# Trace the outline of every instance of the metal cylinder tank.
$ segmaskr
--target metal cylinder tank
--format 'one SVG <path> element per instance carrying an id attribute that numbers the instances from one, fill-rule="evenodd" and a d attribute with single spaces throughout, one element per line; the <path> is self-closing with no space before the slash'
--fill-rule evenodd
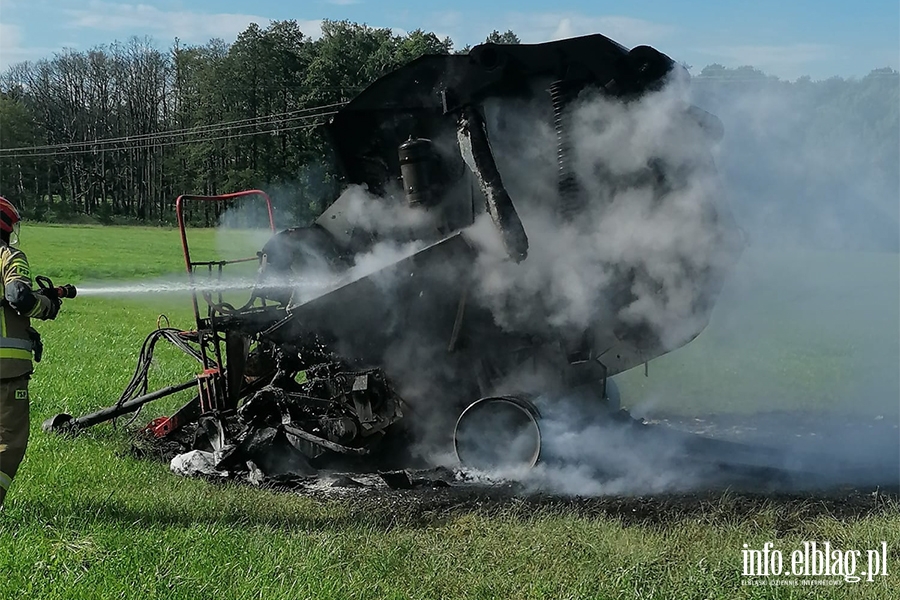
<path id="1" fill-rule="evenodd" d="M 431 189 L 430 168 L 434 155 L 432 142 L 428 139 L 411 137 L 399 147 L 399 156 L 401 175 L 407 200 L 410 206 L 431 206 L 434 202 L 434 196 Z"/>

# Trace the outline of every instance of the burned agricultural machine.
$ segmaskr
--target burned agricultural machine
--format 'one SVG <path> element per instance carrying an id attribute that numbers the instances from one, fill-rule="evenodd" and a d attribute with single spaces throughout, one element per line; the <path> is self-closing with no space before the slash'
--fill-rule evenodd
<path id="1" fill-rule="evenodd" d="M 652 190 L 658 202 L 687 181 L 686 170 L 714 171 L 708 149 L 723 135 L 718 119 L 685 101 L 676 109 L 684 144 L 700 145 L 691 164 L 667 164 L 668 156 L 652 156 L 628 174 L 599 166 L 580 172 L 574 111 L 590 98 L 623 105 L 635 104 L 685 75 L 672 59 L 645 45 L 630 50 L 599 34 L 534 45 L 481 44 L 465 55 L 426 55 L 378 79 L 338 111 L 325 128 L 348 188 L 311 226 L 276 231 L 269 197 L 259 189 L 214 197 L 182 196 L 176 201 L 187 272 L 194 286 L 195 330 L 160 327 L 147 339 L 134 378 L 116 406 L 78 418 L 59 414 L 45 428 L 72 431 L 134 411 L 150 401 L 192 387 L 197 397 L 172 416 L 153 421 L 144 432 L 161 439 L 183 436 L 186 449 L 216 452 L 213 469 L 230 470 L 251 463 L 264 474 L 309 473 L 335 464 L 408 465 L 448 451 L 468 465 L 535 464 L 541 459 L 541 412 L 535 398 L 577 394 L 595 403 L 598 416 L 616 411 L 612 377 L 676 348 L 651 320 L 621 316 L 634 300 L 635 282 L 654 280 L 637 265 L 611 264 L 608 301 L 582 324 L 558 323 L 544 313 L 544 300 L 513 295 L 506 305 L 523 304 L 536 311 L 517 324 L 502 322 L 480 286 L 478 271 L 486 256 L 513 274 L 534 262 L 528 210 L 553 213 L 561 227 L 576 227 L 584 214 L 620 191 L 636 185 Z M 236 261 L 195 261 L 190 254 L 183 211 L 190 202 L 230 203 L 251 195 L 265 202 L 272 236 L 256 256 Z M 164 338 L 198 360 L 202 369 L 195 380 L 148 394 L 147 369 L 154 345 Z M 722 268 L 686 269 L 693 291 L 692 321 L 678 344 L 687 343 L 705 327 L 721 284 Z M 713 254 L 734 255 L 734 227 L 723 199 L 712 194 L 701 207 Z M 209 286 L 234 263 L 249 261 L 258 267 L 249 300 L 238 308 Z M 553 192 L 526 201 L 527 171 L 510 167 L 521 153 L 552 160 Z M 552 138 L 530 137 L 522 147 L 522 113 L 552 132 Z M 360 257 L 376 257 L 385 245 L 407 249 L 394 259 L 367 269 Z M 313 273 L 331 283 L 314 292 L 297 283 Z M 593 193 L 599 180 L 606 195 Z"/>

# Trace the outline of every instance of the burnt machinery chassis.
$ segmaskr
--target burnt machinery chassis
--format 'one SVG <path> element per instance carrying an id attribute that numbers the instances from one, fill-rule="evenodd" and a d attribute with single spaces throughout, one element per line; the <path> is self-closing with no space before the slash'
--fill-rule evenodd
<path id="1" fill-rule="evenodd" d="M 173 415 L 152 420 L 143 433 L 161 441 L 190 433 L 189 447 L 218 453 L 217 461 L 239 462 L 264 447 L 280 448 L 295 459 L 284 469 L 313 470 L 336 458 L 358 462 L 394 460 L 425 437 L 433 446 L 451 448 L 467 462 L 507 460 L 533 465 L 541 460 L 541 413 L 533 400 L 536 395 L 580 391 L 604 407 L 610 363 L 616 373 L 651 358 L 654 354 L 607 348 L 603 361 L 575 335 L 575 342 L 498 331 L 491 314 L 468 299 L 474 251 L 463 230 L 472 224 L 474 213 L 449 209 L 441 235 L 420 238 L 427 245 L 414 254 L 361 279 L 341 283 L 327 293 L 298 305 L 282 302 L 272 290 L 253 294 L 245 306 L 231 306 L 209 285 L 191 290 L 196 329 L 189 331 L 160 326 L 146 338 L 133 378 L 115 405 L 84 416 L 57 415 L 45 422 L 45 430 L 74 432 L 133 412 L 132 422 L 145 404 L 185 390 L 196 389 L 195 397 Z M 327 129 L 347 181 L 380 193 L 400 173 L 410 205 L 438 211 L 438 195 L 459 189 L 453 178 L 470 177 L 512 261 L 526 260 L 529 243 L 518 214 L 504 186 L 487 135 L 481 104 L 493 98 L 529 97 L 548 80 L 555 119 L 584 86 L 599 85 L 611 96 L 628 98 L 655 87 L 675 63 L 650 47 L 628 50 L 603 36 L 596 35 L 544 44 L 514 46 L 480 45 L 467 56 L 425 56 L 375 82 L 334 117 Z M 255 256 L 233 260 L 199 261 L 191 257 L 184 218 L 187 203 L 226 205 L 253 196 L 264 200 L 274 241 L 321 234 L 339 246 L 335 259 L 365 251 L 365 239 L 344 239 L 329 225 L 341 210 L 336 200 L 314 226 L 276 233 L 270 198 L 258 189 L 219 196 L 180 196 L 175 203 L 187 274 L 192 285 L 202 277 L 213 284 L 230 264 L 254 262 L 290 268 L 296 257 L 290 249 L 279 266 L 278 244 L 270 244 Z M 148 379 L 153 352 L 160 340 L 172 344 L 200 363 L 200 374 L 193 380 L 150 392 Z M 511 373 L 540 368 L 558 375 L 558 381 L 539 390 L 501 384 Z M 576 196 L 569 177 L 560 182 L 561 212 L 572 212 Z M 716 136 L 714 118 L 692 109 L 687 116 Z M 473 196 L 467 192 L 439 204 L 473 207 Z M 412 352 L 404 348 L 411 334 L 419 339 Z M 456 148 L 447 156 L 435 157 L 437 148 Z M 425 380 L 425 392 L 410 382 Z M 436 147 L 425 136 L 442 141 Z"/>
<path id="2" fill-rule="evenodd" d="M 425 56 L 377 80 L 338 112 L 326 128 L 347 182 L 381 195 L 401 181 L 407 204 L 441 215 L 442 226 L 413 238 L 420 244 L 416 253 L 356 279 L 339 279 L 319 296 L 294 303 L 290 289 L 278 290 L 283 275 L 303 270 L 304 247 L 338 265 L 370 249 L 375 240 L 341 224 L 346 208 L 339 197 L 312 226 L 276 232 L 270 198 L 259 189 L 218 196 L 179 196 L 176 211 L 197 328 L 187 331 L 160 326 L 147 337 L 131 382 L 114 406 L 83 416 L 58 415 L 45 422 L 46 430 L 74 432 L 129 413 L 138 413 L 146 403 L 192 388 L 197 395 L 173 415 L 153 420 L 142 432 L 156 440 L 183 438 L 188 448 L 211 454 L 217 467 L 266 463 L 263 472 L 310 472 L 348 462 L 358 465 L 408 464 L 423 458 L 422 446 L 452 449 L 461 461 L 478 466 L 502 464 L 533 466 L 545 459 L 541 397 L 584 397 L 594 418 L 633 427 L 635 423 L 610 407 L 609 377 L 671 351 L 642 323 L 631 327 L 604 321 L 594 324 L 597 331 L 504 331 L 470 293 L 477 252 L 468 232 L 478 214 L 486 213 L 498 233 L 505 256 L 515 264 L 528 260 L 529 239 L 503 181 L 488 135 L 483 105 L 491 101 L 541 98 L 557 129 L 559 166 L 559 194 L 548 200 L 565 220 L 576 219 L 585 199 L 569 166 L 566 108 L 587 88 L 624 101 L 659 87 L 676 62 L 646 45 L 629 50 L 603 36 L 594 35 L 542 44 L 510 46 L 483 43 L 465 56 Z M 257 255 L 233 260 L 199 261 L 190 256 L 184 208 L 190 203 L 226 207 L 250 197 L 264 200 L 272 238 Z M 149 392 L 148 377 L 154 348 L 161 340 L 175 345 L 200 364 L 200 374 L 191 381 Z M 246 304 L 234 307 L 215 286 L 229 265 L 257 262 L 260 276 Z M 699 290 L 697 332 L 705 326 L 721 283 L 716 272 L 691 273 Z M 717 118 L 686 105 L 683 119 L 712 141 L 722 135 Z M 726 209 L 711 204 L 709 226 L 718 231 L 730 228 Z M 520 383 L 516 373 L 547 372 L 536 389 Z M 717 449 L 700 454 L 714 463 L 726 454 Z"/>
<path id="3" fill-rule="evenodd" d="M 540 412 L 524 393 L 480 397 L 478 390 L 486 386 L 486 378 L 500 367 L 469 351 L 472 334 L 481 331 L 493 337 L 498 332 L 477 322 L 488 317 L 465 311 L 466 286 L 458 296 L 439 293 L 441 281 L 459 281 L 445 270 L 460 276 L 473 251 L 459 232 L 369 276 L 337 285 L 332 291 L 300 306 L 270 305 L 254 295 L 246 305 L 235 309 L 206 281 L 194 286 L 191 296 L 197 328 L 189 331 L 159 326 L 146 338 L 132 379 L 115 405 L 83 416 L 57 415 L 46 421 L 43 430 L 72 433 L 134 412 L 129 425 L 146 404 L 193 388 L 197 395 L 171 416 L 153 419 L 140 433 L 147 438 L 179 440 L 184 448 L 215 452 L 217 466 L 231 468 L 250 458 L 267 474 L 295 473 L 306 474 L 330 465 L 350 463 L 371 468 L 419 465 L 406 451 L 413 435 L 406 427 L 409 418 L 424 418 L 399 395 L 377 360 L 390 341 L 365 325 L 402 319 L 408 329 L 428 329 L 436 323 L 445 324 L 444 344 L 452 351 L 454 370 L 472 373 L 470 380 L 454 382 L 454 395 L 464 400 L 444 408 L 455 423 L 451 444 L 464 462 L 485 466 L 481 457 L 467 457 L 471 423 L 483 426 L 486 418 L 502 429 L 523 430 L 531 447 L 515 459 L 533 467 L 540 458 Z M 263 191 L 250 190 L 216 197 L 182 196 L 176 202 L 187 273 L 192 284 L 201 283 L 201 277 L 221 281 L 226 265 L 263 259 L 259 256 L 226 261 L 196 261 L 191 257 L 182 207 L 189 201 L 226 203 L 245 197 L 261 197 L 271 216 L 271 201 Z M 159 341 L 171 343 L 198 362 L 202 372 L 190 381 L 148 392 L 149 367 Z M 581 370 L 580 377 L 594 386 L 604 384 L 596 363 Z M 506 455 L 498 439 L 491 447 L 496 459 Z M 353 348 L 352 354 L 339 354 L 339 349 Z M 397 286 L 396 281 L 415 283 Z M 485 337 L 483 343 L 498 343 Z"/>
<path id="4" fill-rule="evenodd" d="M 416 420 L 431 420 L 438 408 L 413 397 L 401 398 L 386 371 L 375 362 L 389 340 L 381 339 L 365 324 L 398 320 L 398 309 L 406 326 L 415 329 L 442 324 L 447 362 L 436 372 L 471 373 L 470 380 L 433 382 L 451 388 L 458 401 L 444 406 L 447 438 L 441 441 L 454 452 L 461 467 L 481 471 L 535 466 L 557 460 L 544 454 L 543 414 L 536 401 L 542 390 L 500 389 L 488 383 L 525 364 L 550 363 L 563 375 L 550 394 L 581 393 L 592 416 L 607 434 L 618 437 L 621 454 L 596 465 L 599 475 L 620 476 L 635 461 L 698 466 L 720 483 L 723 474 L 754 483 L 815 481 L 815 456 L 804 462 L 796 457 L 789 471 L 781 455 L 773 449 L 691 434 L 634 420 L 606 397 L 617 394 L 596 361 L 560 360 L 561 353 L 547 356 L 547 345 L 520 339 L 494 340 L 501 333 L 487 325 L 488 316 L 466 307 L 466 285 L 453 294 L 428 279 L 463 281 L 469 245 L 459 232 L 371 275 L 337 285 L 334 289 L 300 306 L 270 305 L 234 308 L 209 292 L 193 291 L 197 329 L 186 331 L 160 326 L 145 341 L 134 376 L 115 405 L 77 418 L 63 413 L 45 421 L 43 430 L 74 434 L 96 424 L 134 413 L 131 423 L 145 404 L 193 388 L 196 396 L 170 416 L 157 418 L 139 430 L 139 437 L 165 446 L 170 454 L 205 453 L 208 464 L 193 474 L 243 473 L 249 481 L 313 475 L 322 472 L 379 472 L 434 467 L 409 451 L 416 441 Z M 148 393 L 149 366 L 157 342 L 169 342 L 197 361 L 202 372 L 190 381 Z M 228 262 L 194 262 L 184 236 L 185 261 L 192 283 L 200 273 L 216 278 Z M 268 197 L 257 189 L 219 197 L 180 197 L 177 206 L 189 200 L 224 202 L 247 196 Z M 485 345 L 514 349 L 489 361 L 477 349 Z M 847 466 L 848 480 L 861 474 L 857 467 Z M 665 457 L 653 449 L 665 447 Z M 435 309 L 447 313 L 437 319 Z M 354 354 L 340 354 L 351 347 Z"/>

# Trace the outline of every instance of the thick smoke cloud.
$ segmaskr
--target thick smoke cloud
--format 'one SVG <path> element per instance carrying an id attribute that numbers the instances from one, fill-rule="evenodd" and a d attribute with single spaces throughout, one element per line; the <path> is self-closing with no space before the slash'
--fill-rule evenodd
<path id="1" fill-rule="evenodd" d="M 888 70 L 876 71 L 858 80 L 799 81 L 792 83 L 767 78 L 757 71 L 746 68 L 737 72 L 693 78 L 692 101 L 722 118 L 727 133 L 720 146 L 717 160 L 742 227 L 747 230 L 756 245 L 792 249 L 804 248 L 898 252 L 900 242 L 900 75 Z"/>
<path id="2" fill-rule="evenodd" d="M 705 265 L 727 272 L 726 289 L 716 308 L 715 334 L 729 360 L 717 360 L 740 374 L 741 390 L 704 390 L 700 403 L 715 408 L 718 398 L 743 397 L 743 405 L 726 404 L 751 416 L 735 419 L 709 434 L 762 443 L 779 451 L 768 458 L 772 466 L 819 471 L 815 484 L 846 482 L 863 473 L 861 481 L 897 481 L 898 435 L 898 274 L 896 270 L 898 187 L 896 148 L 871 145 L 863 134 L 866 122 L 896 122 L 897 106 L 880 111 L 847 106 L 847 112 L 828 113 L 835 123 L 822 127 L 823 100 L 763 82 L 721 95 L 695 88 L 692 99 L 724 120 L 726 137 L 713 151 L 720 179 L 696 169 L 683 187 L 660 203 L 647 188 L 609 190 L 607 177 L 639 172 L 651 157 L 665 157 L 675 165 L 697 160 L 707 145 L 674 125 L 679 90 L 673 86 L 630 107 L 585 99 L 573 117 L 578 174 L 593 203 L 575 223 L 563 223 L 543 205 L 556 196 L 556 155 L 530 150 L 555 146 L 555 130 L 523 108 L 515 118 L 495 110 L 493 140 L 504 177 L 529 233 L 532 252 L 523 269 L 483 255 L 481 289 L 501 323 L 520 326 L 534 321 L 531 300 L 541 298 L 554 326 L 583 322 L 606 304 L 616 270 L 609 265 L 641 265 L 651 277 L 634 282 L 634 298 L 618 315 L 643 318 L 662 332 L 665 346 L 676 349 L 704 324 L 704 316 L 694 309 L 692 281 L 684 272 Z M 527 476 L 532 483 L 571 493 L 651 492 L 700 482 L 700 475 L 674 460 L 685 448 L 678 441 L 650 444 L 636 454 L 632 441 L 603 423 L 585 427 L 570 397 L 549 399 L 553 412 L 543 422 L 558 460 Z M 752 245 L 734 271 L 717 251 L 703 209 L 711 196 L 735 207 L 739 226 L 749 234 Z M 627 399 L 637 415 L 652 416 L 654 403 L 671 410 L 682 390 L 670 388 L 662 398 L 656 389 Z M 629 466 L 624 476 L 598 477 L 596 460 L 613 455 Z M 820 402 L 823 384 L 802 384 L 809 370 L 821 371 L 839 399 Z M 775 357 L 792 349 L 804 356 L 790 372 Z M 678 368 L 703 374 L 711 368 L 687 357 Z M 773 334 L 779 322 L 792 323 L 776 333 L 780 344 L 792 329 L 799 337 L 777 349 Z M 895 266 L 865 277 L 876 260 Z M 885 256 L 846 253 L 859 249 L 886 251 Z M 761 319 L 754 304 L 777 309 Z M 790 280 L 771 275 L 788 269 L 795 274 Z M 836 255 L 814 254 L 823 250 L 844 252 Z M 482 222 L 484 234 L 490 236 L 490 223 Z M 727 386 L 729 373 L 716 376 Z M 685 378 L 668 378 L 680 387 Z M 692 418 L 678 424 L 691 429 Z"/>
<path id="3" fill-rule="evenodd" d="M 595 322 L 650 326 L 665 350 L 678 350 L 706 326 L 712 307 L 707 293 L 725 285 L 724 297 L 716 304 L 717 326 L 745 344 L 723 348 L 736 356 L 731 364 L 748 373 L 743 411 L 753 413 L 755 402 L 770 410 L 772 394 L 779 394 L 773 371 L 777 359 L 745 353 L 770 333 L 740 310 L 766 296 L 786 298 L 780 318 L 797 319 L 805 314 L 831 314 L 821 327 L 835 327 L 834 309 L 854 312 L 858 298 L 823 294 L 801 267 L 794 280 L 773 282 L 764 275 L 795 256 L 797 248 L 892 248 L 898 194 L 878 157 L 851 132 L 830 141 L 811 134 L 800 103 L 777 90 L 760 87 L 716 97 L 694 89 L 692 99 L 724 120 L 726 135 L 718 146 L 684 118 L 685 81 L 675 81 L 660 91 L 627 105 L 584 93 L 574 104 L 570 120 L 572 164 L 585 208 L 569 221 L 558 213 L 556 134 L 544 103 L 488 103 L 486 107 L 490 138 L 500 171 L 529 236 L 529 258 L 518 265 L 507 259 L 491 219 L 483 213 L 466 233 L 479 247 L 473 294 L 503 329 L 541 333 L 580 330 Z M 673 438 L 643 438 L 639 449 L 632 437 L 578 398 L 563 394 L 541 396 L 547 461 L 531 472 L 506 474 L 545 489 L 571 494 L 646 493 L 685 488 L 703 482 L 703 470 L 684 465 L 685 443 Z M 344 192 L 345 216 L 353 227 L 387 238 L 355 258 L 350 280 L 373 273 L 435 240 L 432 214 L 404 206 L 399 192 L 380 199 L 355 185 Z M 452 401 L 453 372 L 439 358 L 446 348 L 411 332 L 385 355 L 385 365 L 407 373 L 401 393 L 428 400 L 414 416 L 427 439 L 446 438 L 453 421 L 428 409 Z M 765 441 L 790 440 L 772 466 L 808 466 L 810 455 L 828 465 L 828 443 L 809 444 L 798 437 L 796 420 L 771 418 L 752 422 L 767 433 Z M 892 468 L 891 454 L 896 436 L 841 431 L 844 458 L 878 465 L 883 476 Z M 884 371 L 864 381 L 866 397 L 848 397 L 845 406 L 830 407 L 837 416 L 822 415 L 820 431 L 834 431 L 834 422 L 848 412 L 866 412 L 869 398 L 898 398 L 897 374 Z M 858 352 L 853 361 L 897 365 L 900 354 L 895 345 L 874 343 Z M 745 241 L 730 219 L 733 205 L 740 227 L 750 233 L 751 249 L 763 247 L 770 254 L 746 256 L 735 266 L 736 251 Z M 651 415 L 656 393 L 627 398 L 638 416 Z M 445 445 L 429 443 L 417 449 L 434 462 L 452 462 Z M 870 310 L 868 317 L 897 332 L 897 315 Z M 525 385 L 540 388 L 542 374 L 526 370 L 512 375 Z M 786 407 L 792 402 L 789 391 L 782 390 Z M 882 284 L 896 291 L 897 279 Z M 701 369 L 703 365 L 687 364 L 683 369 Z M 862 234 L 870 224 L 873 237 Z"/>
<path id="4" fill-rule="evenodd" d="M 711 143 L 695 122 L 686 119 L 683 82 L 677 82 L 628 106 L 587 92 L 571 108 L 572 159 L 584 207 L 571 220 L 560 215 L 555 133 L 545 102 L 488 104 L 486 111 L 491 141 L 500 171 L 529 237 L 529 257 L 519 265 L 509 260 L 490 217 L 483 213 L 466 233 L 480 248 L 474 271 L 474 302 L 489 308 L 497 325 L 506 330 L 558 337 L 600 327 L 607 336 L 613 324 L 650 326 L 665 350 L 675 349 L 699 333 L 709 316 L 710 298 L 733 263 L 741 242 L 712 162 Z M 547 462 L 527 473 L 499 473 L 563 493 L 623 492 L 629 489 L 659 491 L 697 480 L 674 461 L 684 453 L 677 441 L 651 441 L 636 450 L 634 438 L 618 424 L 598 419 L 599 405 L 580 406 L 581 398 L 549 394 L 541 397 Z M 447 346 L 436 346 L 410 332 L 384 359 L 390 365 L 409 365 L 402 390 L 414 398 L 431 398 L 435 405 L 443 403 L 454 373 L 445 371 L 438 356 Z M 442 444 L 454 422 L 425 409 L 425 423 L 419 423 L 426 442 L 418 449 L 432 462 L 453 462 Z M 553 376 L 529 366 L 510 375 L 505 389 L 557 390 Z M 394 214 L 386 222 L 393 227 L 405 218 Z M 372 224 L 384 222 L 377 210 Z"/>
<path id="5" fill-rule="evenodd" d="M 526 228 L 530 241 L 529 259 L 520 265 L 502 260 L 490 224 L 484 217 L 474 229 L 485 250 L 479 263 L 478 288 L 482 298 L 491 307 L 500 325 L 513 329 L 528 329 L 540 325 L 581 330 L 603 319 L 617 319 L 629 326 L 650 325 L 667 349 L 677 348 L 698 332 L 708 316 L 704 296 L 734 261 L 740 241 L 731 221 L 729 202 L 718 182 L 710 153 L 711 144 L 696 124 L 686 120 L 683 83 L 674 83 L 629 105 L 586 92 L 574 104 L 569 125 L 572 165 L 581 190 L 583 207 L 572 220 L 561 217 L 558 209 L 556 133 L 544 116 L 524 108 L 509 114 L 508 107 L 497 107 L 488 114 L 493 115 L 492 142 L 505 181 Z M 625 278 L 632 270 L 636 275 L 632 282 Z M 523 155 L 518 149 L 525 147 L 533 150 Z"/>

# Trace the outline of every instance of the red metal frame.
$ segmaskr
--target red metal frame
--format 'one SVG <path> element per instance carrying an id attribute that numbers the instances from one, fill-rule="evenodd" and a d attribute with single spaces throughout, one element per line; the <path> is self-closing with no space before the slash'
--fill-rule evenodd
<path id="1" fill-rule="evenodd" d="M 217 331 L 214 304 L 209 293 L 204 292 L 204 298 L 209 306 L 209 318 L 205 326 L 200 311 L 195 282 L 195 267 L 205 265 L 212 271 L 213 265 L 218 265 L 220 276 L 224 265 L 260 260 L 257 256 L 242 259 L 213 261 L 195 261 L 191 259 L 184 216 L 184 204 L 188 201 L 215 202 L 225 202 L 246 196 L 261 196 L 266 202 L 271 232 L 276 234 L 271 200 L 265 192 L 256 189 L 214 196 L 190 195 L 181 195 L 176 200 L 176 216 L 180 233 L 186 269 L 191 287 L 193 307 L 195 316 L 203 368 L 203 372 L 196 377 L 201 413 L 221 408 L 220 404 L 225 392 L 222 379 L 223 369 L 223 359 L 220 339 Z M 150 424 L 150 430 L 156 435 L 164 434 L 180 424 L 161 420 Z M 208 346 L 211 342 L 214 355 L 212 359 L 208 354 Z M 220 293 L 219 302 L 223 302 Z"/>
<path id="2" fill-rule="evenodd" d="M 184 202 L 189 201 L 225 202 L 238 198 L 257 195 L 263 197 L 267 206 L 270 228 L 273 234 L 276 232 L 270 196 L 261 190 L 253 189 L 227 194 L 210 196 L 196 195 L 181 195 L 176 200 L 176 217 L 179 228 L 186 268 L 192 288 L 192 298 L 195 317 L 199 329 L 201 318 L 194 281 L 194 267 L 200 264 L 207 264 L 199 262 L 192 262 L 189 249 L 183 211 Z M 254 258 L 220 261 L 220 264 L 231 264 L 256 260 L 255 256 Z"/>

